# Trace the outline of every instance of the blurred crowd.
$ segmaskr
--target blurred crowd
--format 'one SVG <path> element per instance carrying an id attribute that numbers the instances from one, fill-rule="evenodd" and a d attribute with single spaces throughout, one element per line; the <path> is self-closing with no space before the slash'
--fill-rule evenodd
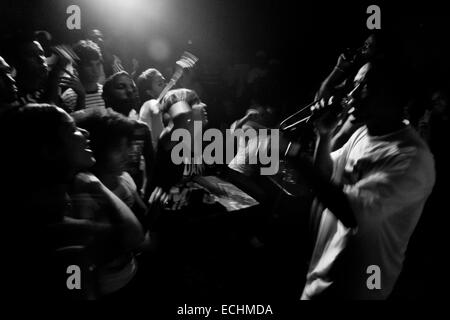
<path id="1" fill-rule="evenodd" d="M 283 133 L 279 151 L 283 163 L 290 163 L 296 179 L 286 179 L 286 171 L 280 166 L 279 179 L 260 176 L 256 168 L 262 165 L 246 163 L 250 154 L 256 154 L 268 146 L 269 141 L 260 141 L 256 146 L 243 141 L 237 144 L 233 160 L 226 164 L 206 165 L 191 158 L 180 164 L 172 162 L 171 153 L 176 143 L 170 138 L 176 129 L 183 128 L 191 132 L 193 122 L 221 130 L 277 129 L 293 107 L 285 104 L 281 61 L 262 51 L 256 52 L 253 63 L 227 66 L 220 75 L 210 78 L 195 67 L 186 69 L 175 87 L 164 94 L 164 90 L 177 66 L 159 70 L 152 66 L 143 66 L 135 59 L 125 68 L 119 55 L 100 30 L 91 30 L 84 39 L 72 44 L 55 44 L 49 32 L 18 32 L 3 41 L 0 50 L 0 136 L 2 179 L 1 202 L 8 260 L 4 262 L 10 293 L 19 296 L 118 300 L 145 295 L 157 299 L 195 294 L 203 298 L 243 295 L 275 297 L 279 294 L 286 299 L 381 299 L 411 296 L 411 282 L 419 283 L 417 298 L 432 287 L 423 274 L 436 267 L 440 240 L 434 235 L 444 203 L 447 155 L 444 139 L 448 135 L 449 89 L 446 83 L 414 90 L 401 57 L 392 55 L 394 43 L 387 34 L 372 33 L 359 48 L 342 53 L 329 75 L 319 85 L 309 112 L 312 119 Z M 195 202 L 196 191 L 192 184 L 194 177 L 211 175 L 226 177 L 259 202 L 258 208 L 246 214 L 249 219 L 203 221 L 209 213 L 221 210 Z M 82 274 L 81 290 L 67 290 L 67 264 L 80 266 Z M 381 287 L 371 291 L 366 286 L 368 265 L 378 265 L 381 269 Z M 167 208 L 187 195 L 193 204 L 180 204 L 175 211 Z M 203 220 L 185 222 L 185 216 L 195 216 L 204 211 Z M 296 195 L 285 190 L 300 187 L 303 191 Z M 277 181 L 287 181 L 287 186 L 279 185 Z"/>

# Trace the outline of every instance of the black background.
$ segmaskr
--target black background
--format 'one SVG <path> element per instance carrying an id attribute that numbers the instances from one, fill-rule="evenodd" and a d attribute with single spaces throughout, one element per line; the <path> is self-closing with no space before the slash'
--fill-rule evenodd
<path id="1" fill-rule="evenodd" d="M 189 49 L 199 56 L 202 64 L 206 64 L 217 71 L 225 66 L 237 63 L 252 63 L 256 50 L 265 50 L 269 56 L 282 62 L 283 81 L 285 98 L 296 104 L 310 101 L 319 83 L 327 74 L 344 48 L 349 47 L 359 47 L 370 32 L 366 26 L 368 4 L 380 5 L 382 29 L 387 30 L 397 38 L 404 57 L 418 76 L 418 80 L 430 84 L 448 81 L 444 76 L 450 69 L 448 12 L 444 4 L 431 1 L 372 2 L 330 1 L 299 1 L 253 0 L 234 1 L 214 0 L 142 0 L 137 14 L 130 14 L 122 19 L 111 16 L 111 7 L 106 0 L 37 0 L 33 1 L 15 0 L 3 0 L 0 5 L 0 30 L 3 35 L 25 27 L 48 30 L 54 37 L 55 42 L 71 43 L 82 38 L 90 28 L 99 28 L 107 35 L 116 35 L 116 46 L 140 60 L 143 65 L 159 65 L 146 56 L 144 42 L 156 37 L 165 39 L 171 49 L 168 59 L 159 63 L 166 66 L 171 64 L 182 51 Z M 66 26 L 66 7 L 75 3 L 81 7 L 81 30 L 68 30 Z M 159 2 L 166 9 L 161 11 Z"/>

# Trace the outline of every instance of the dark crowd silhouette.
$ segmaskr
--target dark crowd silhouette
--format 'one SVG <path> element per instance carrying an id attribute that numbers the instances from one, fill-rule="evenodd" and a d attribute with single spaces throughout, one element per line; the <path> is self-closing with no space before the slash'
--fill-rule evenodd
<path id="1" fill-rule="evenodd" d="M 184 70 L 181 78 L 169 92 L 163 92 L 178 65 L 161 66 L 141 63 L 131 55 L 121 55 L 111 41 L 104 41 L 109 31 L 94 29 L 74 43 L 55 43 L 50 32 L 17 30 L 6 34 L 0 46 L 0 138 L 2 178 L 1 202 L 7 261 L 4 281 L 11 296 L 35 299 L 78 299 L 116 301 L 144 299 L 155 306 L 164 301 L 219 301 L 231 298 L 261 301 L 426 298 L 439 286 L 428 274 L 438 267 L 442 241 L 437 237 L 441 212 L 446 209 L 447 146 L 450 95 L 448 82 L 418 80 L 403 54 L 398 39 L 387 30 L 370 32 L 355 49 L 343 51 L 323 81 L 310 83 L 316 92 L 299 100 L 315 100 L 296 124 L 285 129 L 286 118 L 299 107 L 284 99 L 287 61 L 262 49 L 255 52 L 253 62 L 224 66 L 213 80 L 200 59 L 195 67 Z M 195 135 L 194 121 L 223 132 L 258 132 L 253 138 L 238 141 L 226 163 L 196 162 L 194 147 L 186 145 L 191 155 L 178 164 L 172 159 L 178 143 L 172 137 L 181 128 Z M 249 163 L 249 159 L 265 152 L 279 154 L 279 171 L 274 175 L 260 175 L 263 162 Z M 234 210 L 219 200 L 231 193 L 230 185 L 255 202 Z M 69 290 L 71 274 L 67 266 L 79 266 L 81 289 Z M 275 149 L 270 137 L 261 135 L 261 129 L 280 129 L 280 138 Z M 379 268 L 382 280 L 370 280 L 372 265 Z"/>

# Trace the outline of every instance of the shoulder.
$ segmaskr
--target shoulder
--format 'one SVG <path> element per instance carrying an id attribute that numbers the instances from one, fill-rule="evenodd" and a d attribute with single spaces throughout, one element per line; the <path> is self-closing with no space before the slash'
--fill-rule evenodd
<path id="1" fill-rule="evenodd" d="M 354 133 L 350 136 L 349 141 L 348 139 L 349 144 L 356 142 L 362 139 L 368 139 L 369 135 L 368 136 L 368 131 L 367 126 L 364 125 L 357 129 L 356 129 Z"/>
<path id="2" fill-rule="evenodd" d="M 98 178 L 94 175 L 90 173 L 86 173 L 82 172 L 84 173 L 79 173 L 75 176 L 73 181 L 72 184 L 72 188 L 74 192 L 97 192 L 101 190 L 103 185 L 102 184 Z"/>
<path id="3" fill-rule="evenodd" d="M 396 134 L 391 138 L 387 139 L 389 147 L 388 151 L 392 157 L 397 157 L 401 159 L 406 159 L 413 163 L 419 162 L 418 163 L 433 164 L 433 157 L 426 143 L 420 136 L 412 127 L 408 126 Z"/>
<path id="4" fill-rule="evenodd" d="M 144 122 L 140 120 L 132 120 L 134 127 L 134 132 L 133 134 L 135 138 L 136 139 L 146 141 L 143 143 L 147 143 L 150 141 L 151 144 L 151 131 L 148 125 Z"/>
<path id="5" fill-rule="evenodd" d="M 342 157 L 345 157 L 347 153 L 355 147 L 355 144 L 368 140 L 368 136 L 367 127 L 365 126 L 361 126 L 363 127 L 358 128 L 350 137 L 346 143 L 340 148 L 336 150 L 331 153 L 331 156 L 333 160 L 337 160 Z"/>
<path id="6" fill-rule="evenodd" d="M 140 119 L 145 117 L 149 115 L 148 114 L 150 109 L 150 105 L 149 101 L 145 101 L 142 105 L 140 109 L 139 114 Z"/>
<path id="7" fill-rule="evenodd" d="M 416 175 L 422 175 L 423 179 L 433 184 L 435 177 L 435 173 L 434 158 L 426 143 L 420 136 L 412 127 L 408 127 L 405 131 L 403 137 L 403 141 L 399 144 L 399 148 L 400 152 L 404 154 L 408 158 L 410 162 L 409 171 Z"/>
<path id="8" fill-rule="evenodd" d="M 63 92 L 61 96 L 62 99 L 65 100 L 72 98 L 76 98 L 77 96 L 77 95 L 73 89 L 69 88 Z"/>
<path id="9" fill-rule="evenodd" d="M 140 120 L 132 120 L 133 124 L 134 124 L 135 130 L 141 131 L 143 132 L 150 131 L 149 127 L 144 121 Z"/>
<path id="10" fill-rule="evenodd" d="M 414 129 L 410 127 L 406 127 L 400 131 L 380 140 L 376 139 L 371 146 L 374 156 L 373 160 L 378 162 L 379 169 L 385 176 L 391 177 L 389 181 L 403 186 L 404 183 L 408 182 L 412 189 L 426 191 L 430 191 L 434 184 L 435 180 L 434 158 L 427 146 Z"/>
<path id="11" fill-rule="evenodd" d="M 125 171 L 124 171 L 120 177 L 120 180 L 123 186 L 127 187 L 129 190 L 136 191 L 137 189 L 137 187 L 133 179 L 129 173 Z"/>

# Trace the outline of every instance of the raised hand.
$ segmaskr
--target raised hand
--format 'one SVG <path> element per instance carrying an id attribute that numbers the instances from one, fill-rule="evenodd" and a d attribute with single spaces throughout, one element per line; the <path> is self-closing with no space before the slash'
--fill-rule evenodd
<path id="1" fill-rule="evenodd" d="M 81 172 L 83 173 L 78 173 L 75 178 L 72 186 L 74 191 L 77 192 L 87 192 L 93 194 L 95 194 L 99 192 L 103 186 L 100 180 L 94 175 L 90 173 L 85 173 Z"/>
<path id="2" fill-rule="evenodd" d="M 176 62 L 176 69 L 170 80 L 165 87 L 161 92 L 159 96 L 156 100 L 160 103 L 164 97 L 167 93 L 176 83 L 181 77 L 183 75 L 183 71 L 184 69 L 193 68 L 199 59 L 194 55 L 186 51 L 182 54 L 182 55 L 180 59 Z"/>
<path id="3" fill-rule="evenodd" d="M 347 72 L 356 62 L 358 55 L 357 51 L 349 49 L 346 49 L 344 53 L 341 54 L 338 58 L 335 68 L 344 72 Z"/>
<path id="4" fill-rule="evenodd" d="M 343 116 L 342 108 L 339 101 L 332 97 L 327 101 L 322 99 L 311 108 L 313 114 L 310 119 L 313 123 L 319 135 L 323 135 L 330 134 L 335 130 Z"/>
<path id="5" fill-rule="evenodd" d="M 257 121 L 261 116 L 260 112 L 254 109 L 249 109 L 245 117 L 247 119 L 245 120 L 253 121 Z"/>
<path id="6" fill-rule="evenodd" d="M 156 187 L 154 191 L 152 193 L 149 199 L 148 203 L 150 207 L 158 206 L 162 206 L 163 205 L 168 201 L 169 197 L 170 196 L 161 189 L 163 188 L 157 187 Z"/>
<path id="7" fill-rule="evenodd" d="M 85 90 L 80 80 L 77 76 L 73 75 L 68 75 L 70 76 L 65 76 L 60 78 L 60 83 L 59 81 L 60 86 L 68 87 L 69 88 L 73 89 L 75 93 L 79 96 L 85 96 Z"/>

